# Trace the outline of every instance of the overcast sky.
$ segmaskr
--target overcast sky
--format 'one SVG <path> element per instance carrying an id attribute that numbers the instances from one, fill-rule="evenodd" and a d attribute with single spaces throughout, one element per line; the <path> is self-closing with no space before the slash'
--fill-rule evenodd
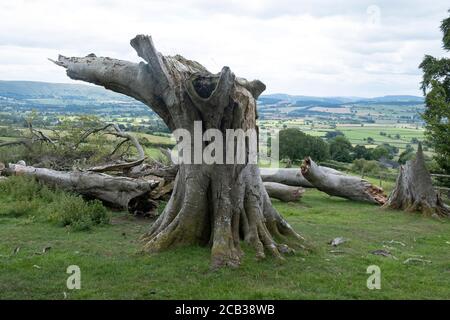
<path id="1" fill-rule="evenodd" d="M 448 15 L 447 11 L 450 7 L 448 0 L 401 0 L 395 1 L 333 0 L 296 1 L 276 0 L 191 0 L 152 0 L 79 0 L 75 1 L 39 0 L 0 0 L 0 80 L 32 80 L 54 82 L 71 82 L 62 69 L 49 63 L 47 57 L 56 58 L 58 54 L 83 56 L 93 52 L 100 56 L 108 56 L 135 61 L 140 61 L 128 41 L 137 34 L 151 34 L 158 50 L 164 54 L 179 54 L 200 62 L 213 72 L 218 72 L 223 65 L 228 65 L 237 75 L 251 79 L 258 78 L 267 84 L 267 93 L 282 93 L 323 96 L 374 96 L 396 94 L 421 94 L 418 88 L 421 74 L 417 67 L 425 54 L 440 56 L 445 54 L 441 48 L 440 21 Z"/>

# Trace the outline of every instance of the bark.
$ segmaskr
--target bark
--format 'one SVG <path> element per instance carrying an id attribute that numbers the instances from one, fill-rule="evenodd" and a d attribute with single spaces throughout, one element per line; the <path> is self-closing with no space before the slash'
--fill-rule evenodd
<path id="1" fill-rule="evenodd" d="M 334 174 L 323 169 L 324 168 L 319 166 L 309 157 L 304 159 L 301 169 L 302 175 L 313 185 L 319 190 L 324 192 L 332 196 L 336 196 L 352 200 L 367 202 L 381 205 L 386 202 L 386 196 L 381 188 L 373 185 L 369 182 L 363 179 L 354 176 Z"/>
<path id="2" fill-rule="evenodd" d="M 300 169 L 292 168 L 260 168 L 262 180 L 265 182 L 275 182 L 291 186 L 295 186 L 308 188 L 312 188 L 316 187 L 304 177 Z M 320 166 L 321 170 L 327 173 L 338 175 L 342 175 L 344 174 L 332 168 L 324 167 Z"/>
<path id="3" fill-rule="evenodd" d="M 268 194 L 271 198 L 275 198 L 284 202 L 291 202 L 299 200 L 303 194 L 305 190 L 301 187 L 295 187 L 282 184 L 274 182 L 264 182 L 264 186 Z"/>
<path id="4" fill-rule="evenodd" d="M 126 162 L 120 163 L 120 162 L 109 164 L 102 165 L 89 168 L 88 171 L 96 172 L 100 172 L 121 171 L 128 171 L 132 168 L 139 166 L 143 163 L 146 158 L 143 158 L 138 160 L 130 162 Z"/>
<path id="5" fill-rule="evenodd" d="M 134 214 L 145 215 L 150 214 L 156 205 L 151 196 L 151 192 L 157 187 L 158 183 L 154 180 L 134 179 L 123 177 L 112 176 L 100 173 L 90 172 L 80 172 L 74 171 L 70 172 L 60 171 L 17 164 L 9 164 L 7 168 L 3 169 L 3 173 L 7 175 L 23 175 L 33 177 L 46 185 L 77 193 L 87 197 L 101 200 L 111 205 L 125 209 Z"/>
<path id="6" fill-rule="evenodd" d="M 270 198 L 274 198 L 284 202 L 290 202 L 299 200 L 302 196 L 305 190 L 301 187 L 296 187 L 274 182 L 263 182 L 265 188 Z M 144 167 L 143 171 L 132 173 L 127 173 L 127 176 L 131 177 L 135 177 L 154 176 L 165 180 L 170 182 L 174 180 L 178 170 L 178 166 L 176 164 L 175 166 L 161 167 L 150 167 L 148 168 Z M 172 191 L 168 185 L 164 190 L 163 194 L 166 194 Z M 89 171 L 95 171 L 94 168 Z M 102 169 L 101 165 L 98 169 Z"/>
<path id="7" fill-rule="evenodd" d="M 420 143 L 415 159 L 408 161 L 405 165 L 400 167 L 400 171 L 396 182 L 396 186 L 389 196 L 383 208 L 399 209 L 410 212 L 418 211 L 423 213 L 424 215 L 450 217 L 450 208 L 444 204 L 438 193 L 434 189 L 431 177 L 426 167 L 421 144 Z"/>
<path id="8" fill-rule="evenodd" d="M 178 246 L 197 244 L 209 244 L 211 248 L 211 263 L 213 267 L 239 265 L 243 253 L 240 247 L 240 239 L 244 240 L 255 248 L 258 258 L 264 258 L 266 251 L 281 259 L 281 253 L 292 252 L 287 245 L 288 238 L 303 240 L 272 206 L 256 165 L 246 162 L 242 164 L 193 164 L 181 163 L 175 180 L 173 193 L 164 211 L 142 238 L 145 252 L 156 252 Z M 265 85 L 258 80 L 250 81 L 235 76 L 228 67 L 223 67 L 220 73 L 212 74 L 200 64 L 180 56 L 164 56 L 157 52 L 149 36 L 138 35 L 131 41 L 131 45 L 145 62 L 135 63 L 92 55 L 80 58 L 59 56 L 55 64 L 66 68 L 69 78 L 94 83 L 135 98 L 151 107 L 163 120 L 171 130 L 184 129 L 194 136 L 194 121 L 201 121 L 203 129 L 218 129 L 225 138 L 227 129 L 256 129 L 256 99 L 265 90 Z"/>
<path id="9" fill-rule="evenodd" d="M 19 140 L 3 142 L 0 143 L 0 147 L 8 147 L 16 145 L 22 145 L 26 147 L 27 149 L 31 149 L 32 143 L 31 139 L 21 139 Z"/>
<path id="10" fill-rule="evenodd" d="M 113 151 L 110 156 L 113 156 L 117 151 L 124 143 L 129 142 L 134 146 L 138 154 L 138 159 L 125 162 L 116 162 L 94 167 L 89 169 L 89 171 L 99 172 L 120 171 L 126 172 L 128 173 L 133 172 L 137 172 L 141 171 L 143 167 L 143 163 L 146 158 L 144 149 L 135 136 L 129 133 L 122 131 L 117 124 L 108 124 L 104 126 L 99 128 L 95 128 L 88 130 L 82 135 L 77 143 L 72 147 L 75 149 L 91 135 L 102 131 L 106 134 L 112 135 L 124 139 L 117 145 Z"/>

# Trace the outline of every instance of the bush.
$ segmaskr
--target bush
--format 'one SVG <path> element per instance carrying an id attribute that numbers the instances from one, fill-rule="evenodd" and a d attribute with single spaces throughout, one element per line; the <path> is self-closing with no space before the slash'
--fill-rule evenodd
<path id="1" fill-rule="evenodd" d="M 362 175 L 362 176 L 367 175 L 376 175 L 380 173 L 381 167 L 378 161 L 361 159 L 356 159 L 353 161 L 352 168 L 351 166 L 352 171 L 356 172 Z"/>
<path id="2" fill-rule="evenodd" d="M 62 194 L 57 201 L 53 202 L 46 208 L 48 219 L 64 227 L 70 226 L 73 230 L 78 231 L 89 230 L 95 225 L 109 224 L 109 215 L 107 210 L 100 201 L 96 200 L 86 202 L 79 196 L 68 194 Z"/>
<path id="3" fill-rule="evenodd" d="M 329 144 L 329 148 L 331 157 L 331 159 L 340 162 L 345 162 L 349 163 L 353 160 L 351 154 L 353 150 L 352 144 L 350 142 L 345 136 L 338 136 L 330 140 Z"/>
<path id="4" fill-rule="evenodd" d="M 98 200 L 90 201 L 85 201 L 82 197 L 59 190 L 53 190 L 45 186 L 40 184 L 34 179 L 19 176 L 17 177 L 12 177 L 0 183 L 0 215 L 16 217 L 29 216 L 33 216 L 42 221 L 51 221 L 61 226 L 68 227 L 75 231 L 88 230 L 94 226 L 108 224 L 110 220 L 110 215 L 107 209 Z"/>
<path id="5" fill-rule="evenodd" d="M 308 135 L 297 129 L 292 128 L 281 130 L 279 134 L 279 154 L 282 159 L 289 159 L 294 161 L 301 160 L 305 157 L 308 156 L 312 157 L 315 161 L 322 161 L 329 158 L 328 144 L 320 138 Z"/>

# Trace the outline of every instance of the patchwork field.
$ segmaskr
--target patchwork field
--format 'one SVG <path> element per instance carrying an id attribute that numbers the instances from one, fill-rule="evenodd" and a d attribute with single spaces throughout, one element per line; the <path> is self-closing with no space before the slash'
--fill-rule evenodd
<path id="1" fill-rule="evenodd" d="M 405 149 L 408 143 L 414 148 L 418 146 L 411 142 L 413 138 L 420 140 L 424 140 L 424 128 L 407 125 L 393 124 L 365 124 L 365 126 L 348 124 L 338 124 L 332 127 L 327 123 L 322 123 L 306 124 L 304 119 L 283 121 L 273 120 L 268 120 L 260 121 L 260 125 L 266 129 L 277 129 L 281 130 L 285 127 L 292 128 L 297 128 L 310 135 L 324 137 L 328 131 L 341 131 L 350 141 L 354 145 L 360 144 L 369 147 L 374 147 L 384 143 L 388 143 L 397 147 L 401 150 Z M 366 138 L 371 138 L 375 141 L 372 143 L 368 143 Z"/>

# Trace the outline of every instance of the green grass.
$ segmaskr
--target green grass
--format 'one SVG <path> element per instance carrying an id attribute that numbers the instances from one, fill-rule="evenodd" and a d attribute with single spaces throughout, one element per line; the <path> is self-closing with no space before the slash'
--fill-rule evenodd
<path id="1" fill-rule="evenodd" d="M 450 223 L 423 217 L 419 215 L 381 209 L 375 206 L 330 197 L 314 190 L 308 190 L 300 203 L 287 203 L 273 202 L 294 228 L 310 240 L 316 249 L 311 253 L 298 252 L 295 256 L 287 256 L 285 263 L 278 263 L 272 258 L 257 262 L 251 249 L 245 247 L 246 254 L 240 269 L 224 269 L 213 273 L 209 268 L 210 249 L 203 247 L 187 247 L 152 255 L 140 254 L 139 236 L 150 226 L 150 221 L 134 218 L 122 212 L 114 212 L 111 225 L 95 227 L 89 231 L 75 232 L 47 222 L 31 220 L 25 216 L 0 216 L 0 299 L 64 299 L 64 291 L 69 299 L 303 299 L 450 299 Z M 366 268 L 374 264 L 381 268 L 381 290 L 368 290 L 366 286 Z M 66 285 L 67 276 L 66 270 L 69 265 L 78 265 L 81 269 L 81 290 L 67 290 Z M 403 260 L 416 255 L 431 260 L 432 264 L 403 264 Z M 370 254 L 371 250 L 384 249 L 383 245 L 388 245 L 392 254 L 399 260 Z M 332 248 L 327 242 L 339 235 L 350 240 L 336 248 Z M 406 246 L 383 243 L 391 240 L 402 241 Z M 44 254 L 38 254 L 46 246 L 52 246 L 51 250 Z M 0 196 L 0 208 L 6 196 L 3 192 Z M 17 254 L 12 253 L 17 246 L 21 248 Z M 339 249 L 339 254 L 330 251 Z"/>
<path id="2" fill-rule="evenodd" d="M 370 147 L 376 147 L 376 146 L 384 143 L 388 143 L 399 148 L 400 150 L 404 150 L 407 144 L 409 144 L 416 149 L 417 145 L 411 143 L 411 138 L 416 138 L 420 140 L 424 140 L 424 128 L 419 128 L 417 129 L 410 125 L 400 124 L 366 124 L 363 126 L 358 125 L 338 124 L 336 128 L 331 128 L 330 123 L 316 124 L 313 128 L 309 125 L 305 125 L 302 120 L 292 119 L 283 122 L 281 122 L 289 127 L 298 128 L 308 134 L 314 136 L 324 137 L 327 132 L 339 130 L 346 136 L 353 145 L 361 144 Z M 276 121 L 270 120 L 263 120 L 259 122 L 267 128 L 276 128 L 281 129 L 281 124 Z M 366 139 L 370 137 L 374 139 L 374 143 L 369 145 L 364 139 Z M 379 135 L 380 132 L 384 132 L 387 136 Z M 396 134 L 400 135 L 399 139 L 395 138 Z M 392 135 L 389 138 L 387 135 Z"/>
<path id="3" fill-rule="evenodd" d="M 161 136 L 148 134 L 142 133 L 133 133 L 136 135 L 140 137 L 144 137 L 148 139 L 149 141 L 150 142 L 156 144 L 161 144 L 174 145 L 175 143 L 175 141 L 171 138 L 167 136 Z"/>

